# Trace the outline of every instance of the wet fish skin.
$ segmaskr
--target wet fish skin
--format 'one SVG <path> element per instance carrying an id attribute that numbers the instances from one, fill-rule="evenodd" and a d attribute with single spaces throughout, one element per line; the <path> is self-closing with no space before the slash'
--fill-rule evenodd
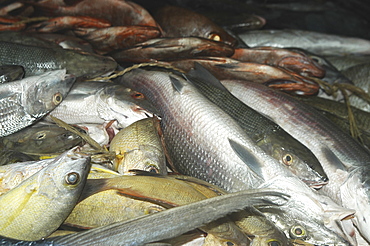
<path id="1" fill-rule="evenodd" d="M 0 83 L 3 83 L 21 79 L 22 77 L 23 79 L 24 71 L 24 70 L 22 66 L 16 65 L 3 65 L 1 66 L 0 67 Z"/>
<path id="2" fill-rule="evenodd" d="M 300 50 L 287 49 L 274 47 L 256 47 L 252 48 L 237 48 L 231 58 L 246 62 L 250 62 L 259 63 L 282 67 L 286 69 L 290 70 L 305 76 L 311 76 L 320 78 L 324 76 L 325 70 L 321 66 L 321 64 L 319 64 L 313 60 L 306 54 Z"/>
<path id="3" fill-rule="evenodd" d="M 332 55 L 336 56 L 340 55 L 357 54 L 370 54 L 370 41 L 363 39 L 322 33 L 311 31 L 288 29 L 283 30 L 255 30 L 246 32 L 238 35 L 249 47 L 262 46 L 268 46 L 284 48 L 287 47 L 294 47 L 301 48 L 320 55 Z M 320 43 L 320 45 L 316 44 Z"/>
<path id="4" fill-rule="evenodd" d="M 43 73 L 47 71 L 61 69 L 66 69 L 67 73 L 75 75 L 76 77 L 89 78 L 93 78 L 104 74 L 113 72 L 117 65 L 117 64 L 112 58 L 105 56 L 101 56 L 89 53 L 79 52 L 71 50 L 67 50 L 60 47 L 46 47 L 20 44 L 10 42 L 0 41 L 0 65 L 20 65 L 24 67 L 26 77 Z"/>
<path id="5" fill-rule="evenodd" d="M 158 130 L 160 130 L 159 121 L 157 118 L 146 118 L 135 122 L 118 132 L 112 140 L 110 144 L 109 150 L 116 153 L 116 157 L 113 162 L 113 170 L 114 170 L 122 174 L 127 174 L 132 169 L 144 170 L 145 171 L 162 174 L 167 174 L 167 170 L 165 156 Z"/>
<path id="6" fill-rule="evenodd" d="M 161 60 L 172 60 L 175 56 L 176 59 L 197 57 L 202 56 L 209 56 L 216 57 L 231 56 L 235 50 L 229 45 L 221 42 L 199 37 L 168 38 L 163 37 L 148 40 L 148 41 L 139 43 L 132 47 L 125 49 L 111 52 L 110 55 L 118 62 L 145 62 Z"/>
<path id="7" fill-rule="evenodd" d="M 164 210 L 176 206 L 181 206 L 201 200 L 205 199 L 209 197 L 201 193 L 184 181 L 175 179 L 170 176 L 154 175 L 146 174 L 140 175 L 124 175 L 114 178 L 94 180 L 88 180 L 85 191 L 82 195 L 82 199 L 74 209 L 64 223 L 69 226 L 87 228 L 93 228 L 120 221 L 127 220 L 141 216 L 163 211 Z M 231 242 L 235 245 L 249 245 L 249 239 L 233 222 L 226 218 L 221 218 L 199 228 L 204 231 L 209 235 L 213 235 L 209 240 L 217 241 L 219 246 L 223 242 Z M 218 195 L 213 193 L 213 197 Z"/>
<path id="8" fill-rule="evenodd" d="M 188 37 L 193 36 L 206 38 L 218 41 L 224 42 L 234 47 L 237 41 L 222 28 L 206 17 L 196 12 L 189 9 L 175 6 L 168 5 L 157 10 L 154 17 L 163 30 L 163 37 Z"/>
<path id="9" fill-rule="evenodd" d="M 38 124 L 36 123 L 17 132 L 2 138 L 0 138 L 0 146 L 1 148 L 14 150 L 25 153 L 38 155 L 39 154 L 52 154 L 61 153 L 75 146 L 82 144 L 83 140 L 78 136 L 56 125 L 48 124 Z"/>
<path id="10" fill-rule="evenodd" d="M 65 70 L 57 70 L 53 71 L 47 72 L 38 76 L 33 76 L 25 78 L 21 80 L 11 82 L 0 85 L 0 98 L 1 106 L 0 111 L 3 116 L 0 122 L 0 136 L 3 137 L 18 131 L 33 123 L 55 108 L 62 101 L 69 91 L 75 80 L 75 76 L 67 75 Z"/>
<path id="11" fill-rule="evenodd" d="M 101 82 L 79 82 L 73 87 L 68 95 L 60 105 L 54 109 L 51 115 L 60 119 L 69 124 L 83 124 L 85 123 L 102 124 L 116 119 L 118 128 L 124 128 L 138 120 L 145 118 L 153 114 L 154 109 L 142 93 L 139 93 L 124 86 L 117 84 Z M 46 120 L 50 121 L 49 117 L 46 117 Z"/>
<path id="12" fill-rule="evenodd" d="M 343 74 L 352 80 L 354 85 L 360 88 L 368 95 L 370 95 L 370 87 L 369 83 L 370 75 L 369 69 L 370 65 L 370 62 L 366 62 L 368 63 L 364 63 L 356 65 L 342 71 Z M 349 98 L 351 105 L 355 107 L 365 111 L 370 112 L 370 107 L 369 102 L 355 95 L 351 95 Z"/>
<path id="13" fill-rule="evenodd" d="M 220 81 L 238 98 L 251 107 L 263 114 L 267 115 L 294 137 L 308 147 L 320 161 L 329 179 L 329 183 L 323 187 L 320 191 L 330 197 L 339 204 L 347 208 L 356 210 L 354 222 L 365 238 L 369 238 L 367 227 L 367 222 L 370 217 L 370 206 L 369 181 L 366 174 L 369 170 L 368 164 L 370 159 L 368 150 L 334 125 L 313 108 L 308 106 L 285 94 L 254 83 L 245 82 L 229 81 Z M 249 99 L 244 101 L 243 97 Z"/>
<path id="14" fill-rule="evenodd" d="M 52 240 L 51 242 L 62 245 L 84 245 L 92 243 L 104 244 L 135 245 L 143 245 L 154 241 L 158 241 L 178 236 L 186 232 L 199 227 L 216 219 L 222 217 L 231 212 L 239 210 L 247 206 L 263 206 L 266 204 L 282 205 L 289 199 L 281 193 L 269 190 L 265 192 L 262 190 L 253 190 L 251 191 L 243 191 L 207 199 L 197 202 L 173 208 L 136 219 L 125 222 L 121 222 L 115 223 L 102 227 L 91 229 L 87 231 L 65 236 Z M 180 220 L 175 220 L 172 218 L 183 218 Z M 141 231 L 136 229 L 141 227 Z"/>
<path id="15" fill-rule="evenodd" d="M 268 161 L 276 161 L 269 157 L 246 136 L 246 134 L 232 118 L 202 95 L 197 89 L 183 78 L 170 72 L 154 71 L 148 71 L 141 69 L 135 69 L 121 77 L 121 83 L 143 93 L 158 111 L 161 118 L 161 126 L 165 143 L 165 149 L 171 164 L 183 174 L 206 180 L 228 191 L 234 191 L 251 188 L 258 184 L 264 183 L 262 179 L 258 176 L 235 154 L 230 145 L 229 138 L 243 143 L 251 149 L 250 156 L 252 162 L 260 162 L 262 158 Z M 220 129 L 216 134 L 215 129 Z M 170 75 L 175 77 L 171 79 Z"/>
<path id="16" fill-rule="evenodd" d="M 90 169 L 90 157 L 77 154 L 74 149 L 61 155 L 50 165 L 35 174 L 23 182 L 15 188 L 0 196 L 1 203 L 1 220 L 0 235 L 20 240 L 28 240 L 30 241 L 39 240 L 49 235 L 60 226 L 73 208 L 76 203 L 86 181 L 87 175 Z M 45 218 L 42 222 L 34 223 L 41 217 Z"/>
<path id="17" fill-rule="evenodd" d="M 20 162 L 30 161 L 34 160 L 32 157 L 25 154 L 21 152 L 9 150 L 1 150 L 0 153 L 0 166 L 13 163 Z"/>
<path id="18" fill-rule="evenodd" d="M 207 98 L 226 112 L 238 123 L 253 141 L 267 153 L 309 185 L 322 185 L 328 181 L 327 176 L 323 170 L 320 163 L 310 150 L 288 134 L 280 127 L 272 121 L 246 105 L 234 96 L 211 74 L 199 64 L 195 64 L 195 68 L 188 73 L 189 78 L 192 82 Z"/>

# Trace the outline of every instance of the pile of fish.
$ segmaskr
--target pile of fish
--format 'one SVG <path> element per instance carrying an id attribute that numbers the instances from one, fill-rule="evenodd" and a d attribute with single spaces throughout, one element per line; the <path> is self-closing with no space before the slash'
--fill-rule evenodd
<path id="1" fill-rule="evenodd" d="M 369 28 L 368 16 L 347 7 L 346 2 L 262 1 L 172 1 L 79 0 L 46 0 L 18 1 L 0 0 L 0 178 L 0 241 L 2 245 L 206 245 L 244 246 L 337 245 L 370 246 L 370 37 L 343 26 L 339 34 L 327 23 L 327 30 L 316 30 L 309 18 L 325 18 L 334 9 L 339 13 L 347 13 L 359 27 Z M 292 17 L 299 15 L 294 28 L 279 18 L 284 14 Z"/>

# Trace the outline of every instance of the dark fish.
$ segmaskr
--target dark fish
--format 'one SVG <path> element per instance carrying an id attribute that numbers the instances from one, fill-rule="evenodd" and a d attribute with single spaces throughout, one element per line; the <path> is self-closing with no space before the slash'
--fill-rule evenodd
<path id="1" fill-rule="evenodd" d="M 328 179 L 319 162 L 311 151 L 291 136 L 275 123 L 246 105 L 234 96 L 215 78 L 199 64 L 195 64 L 195 69 L 189 72 L 190 79 L 193 83 L 207 98 L 233 117 L 258 146 L 262 148 L 265 152 L 276 159 L 280 163 L 291 171 L 309 185 L 317 187 L 327 183 Z"/>
<path id="2" fill-rule="evenodd" d="M 12 134 L 8 136 L 0 138 L 0 147 L 2 148 L 25 153 L 38 155 L 39 154 L 54 154 L 63 152 L 77 145 L 82 144 L 83 140 L 78 136 L 56 125 L 47 124 L 41 125 L 36 124 L 28 127 L 18 132 Z"/>
<path id="3" fill-rule="evenodd" d="M 55 47 L 51 48 L 38 46 L 25 45 L 9 42 L 0 42 L 0 65 L 20 65 L 24 67 L 25 71 L 25 76 L 37 75 L 51 70 L 66 69 L 68 74 L 72 74 L 78 77 L 90 78 L 99 76 L 114 71 L 117 65 L 115 61 L 109 57 L 101 56 L 64 49 L 60 47 Z"/>
<path id="4" fill-rule="evenodd" d="M 24 69 L 22 66 L 16 65 L 3 65 L 1 66 L 0 67 L 0 83 L 3 83 L 21 79 L 24 75 Z"/>
<path id="5" fill-rule="evenodd" d="M 117 62 L 153 62 L 159 60 L 169 60 L 185 58 L 191 58 L 201 56 L 212 56 L 216 57 L 220 56 L 224 57 L 233 55 L 234 50 L 231 46 L 221 42 L 199 37 L 184 37 L 182 38 L 163 38 L 151 39 L 145 42 L 140 43 L 132 47 L 123 50 L 115 51 L 110 54 Z"/>
<path id="6" fill-rule="evenodd" d="M 163 37 L 188 37 L 193 36 L 206 38 L 211 40 L 224 42 L 232 46 L 236 45 L 236 39 L 231 36 L 223 29 L 208 18 L 189 9 L 184 8 L 175 6 L 166 6 L 161 8 L 155 13 L 154 17 L 163 30 Z"/>

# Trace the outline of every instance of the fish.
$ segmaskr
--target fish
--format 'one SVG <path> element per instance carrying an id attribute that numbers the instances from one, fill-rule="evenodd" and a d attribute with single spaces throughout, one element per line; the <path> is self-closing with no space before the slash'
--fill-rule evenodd
<path id="1" fill-rule="evenodd" d="M 24 70 L 22 66 L 16 65 L 4 65 L 0 66 L 0 83 L 3 83 L 18 80 L 22 79 L 24 75 Z"/>
<path id="2" fill-rule="evenodd" d="M 203 58 L 198 58 L 169 61 L 163 62 L 187 72 L 195 66 L 195 62 L 199 63 L 213 74 L 217 78 L 221 80 L 224 79 L 243 79 L 265 84 L 276 89 L 283 90 L 289 93 L 303 95 L 315 95 L 319 89 L 319 85 L 313 80 L 309 78 L 279 67 L 249 62 L 242 62 L 231 58 L 223 57 L 207 57 Z"/>
<path id="3" fill-rule="evenodd" d="M 51 112 L 51 115 L 69 124 L 79 124 L 83 125 L 84 123 L 101 124 L 114 120 L 117 121 L 117 127 L 120 129 L 128 126 L 136 121 L 147 117 L 153 114 L 154 109 L 143 94 L 118 84 L 101 82 L 80 82 L 75 85 L 62 103 Z M 50 117 L 48 115 L 44 120 L 51 121 Z"/>
<path id="4" fill-rule="evenodd" d="M 33 76 L 0 85 L 0 111 L 2 116 L 0 120 L 0 138 L 16 132 L 34 123 L 59 105 L 67 94 L 75 81 L 75 77 L 70 75 L 66 75 L 66 69 L 47 72 L 37 76 Z"/>
<path id="5" fill-rule="evenodd" d="M 55 162 L 55 158 L 51 158 L 43 160 L 32 160 L 13 163 L 8 163 L 0 167 L 0 195 L 1 195 L 17 186 L 22 182 L 36 173 L 49 165 L 54 162 Z"/>
<path id="6" fill-rule="evenodd" d="M 11 42 L 0 41 L 0 65 L 20 65 L 24 67 L 26 77 L 36 75 L 38 75 L 51 70 L 66 69 L 68 74 L 72 74 L 78 77 L 85 78 L 92 78 L 113 72 L 117 66 L 117 64 L 112 58 L 93 54 L 64 49 L 60 47 L 45 47 L 29 45 L 25 45 Z"/>
<path id="7" fill-rule="evenodd" d="M 32 25 L 27 28 L 27 31 L 47 32 L 55 32 L 67 29 L 86 28 L 103 28 L 111 26 L 110 22 L 104 19 L 100 19 L 87 16 L 60 16 L 62 17 L 57 17 L 49 19 L 40 23 Z"/>
<path id="8" fill-rule="evenodd" d="M 237 42 L 236 39 L 229 34 L 222 28 L 209 19 L 207 17 L 189 9 L 176 6 L 167 5 L 155 11 L 154 18 L 161 27 L 163 31 L 163 37 L 188 37 L 192 36 L 206 38 L 211 40 L 224 42 L 232 46 L 236 45 Z"/>
<path id="9" fill-rule="evenodd" d="M 296 50 L 272 47 L 256 47 L 252 48 L 237 48 L 231 58 L 246 62 L 251 62 L 271 65 L 281 67 L 295 72 L 300 74 L 304 76 L 309 76 L 321 78 L 325 75 L 325 71 L 321 65 L 316 62 L 308 56 L 303 52 Z"/>
<path id="10" fill-rule="evenodd" d="M 305 206 L 312 206 L 321 200 L 315 198 L 316 193 L 310 194 L 314 191 L 274 159 L 253 143 L 240 126 L 228 115 L 218 107 L 209 101 L 190 83 L 183 77 L 172 72 L 154 71 L 148 71 L 141 69 L 134 69 L 120 77 L 120 82 L 145 94 L 157 109 L 161 118 L 161 125 L 168 162 L 180 173 L 204 180 L 222 188 L 229 192 L 234 192 L 259 187 L 276 180 L 275 188 L 284 183 L 280 179 L 293 179 L 295 189 L 302 189 L 306 192 L 304 196 L 313 202 L 309 205 L 302 203 L 298 206 L 283 210 L 294 218 L 307 219 L 307 216 L 298 211 L 305 211 Z M 323 238 L 330 238 L 330 242 L 343 242 L 343 246 L 348 244 L 345 239 L 326 226 L 325 221 L 333 222 L 322 216 L 311 222 L 323 230 L 326 236 Z M 331 200 L 315 206 L 322 213 L 321 205 L 339 207 Z M 316 239 L 320 242 L 323 237 L 315 237 L 317 233 L 312 235 L 312 240 Z M 289 190 L 291 184 L 285 182 L 286 186 L 280 188 Z M 344 214 L 353 215 L 353 210 L 345 210 Z M 317 213 L 311 215 L 316 217 Z M 215 129 L 219 129 L 215 134 Z"/>
<path id="11" fill-rule="evenodd" d="M 12 150 L 32 155 L 53 154 L 61 153 L 72 148 L 72 147 L 83 144 L 83 140 L 78 136 L 56 125 L 52 124 L 37 124 L 37 123 L 5 137 L 0 138 L 0 148 Z"/>
<path id="12" fill-rule="evenodd" d="M 210 56 L 217 57 L 230 56 L 234 53 L 234 49 L 229 45 L 222 42 L 210 40 L 205 38 L 197 37 L 167 38 L 163 37 L 148 40 L 148 41 L 139 43 L 132 47 L 125 49 L 112 52 L 109 54 L 118 62 L 154 62 L 160 60 L 169 60 L 185 58 L 191 58 L 201 56 Z"/>
<path id="13" fill-rule="evenodd" d="M 90 157 L 86 155 L 82 155 L 74 150 L 66 152 L 55 159 L 53 163 L 44 168 L 27 179 L 11 190 L 0 196 L 1 216 L 0 236 L 9 237 L 15 239 L 33 241 L 42 239 L 49 235 L 58 228 L 72 210 L 76 203 L 86 181 L 87 175 L 90 169 Z M 44 217 L 43 221 L 38 221 L 39 217 Z"/>
<path id="14" fill-rule="evenodd" d="M 370 212 L 370 194 L 368 194 L 369 180 L 367 179 L 368 165 L 370 159 L 370 155 L 368 150 L 349 135 L 338 128 L 320 113 L 313 108 L 297 100 L 290 96 L 256 83 L 225 80 L 222 83 L 232 94 L 257 111 L 271 118 L 274 122 L 278 124 L 290 134 L 310 149 L 320 162 L 329 179 L 329 183 L 323 187 L 320 191 L 344 207 L 356 211 L 352 220 L 363 236 L 368 240 L 370 238 L 367 231 Z"/>
<path id="15" fill-rule="evenodd" d="M 283 48 L 290 47 L 295 47 L 304 49 L 319 55 L 330 56 L 348 55 L 352 54 L 363 55 L 370 54 L 370 41 L 365 39 L 345 36 L 321 33 L 320 32 L 290 29 L 279 30 L 277 29 L 271 29 L 269 30 L 252 30 L 238 35 L 238 37 L 250 47 L 263 46 L 267 46 Z"/>
<path id="16" fill-rule="evenodd" d="M 166 155 L 171 167 L 183 174 L 206 180 L 230 192 L 251 188 L 263 183 L 262 179 L 237 156 L 230 146 L 229 139 L 243 143 L 250 148 L 250 161 L 255 162 L 276 161 L 271 157 L 267 156 L 246 134 L 242 128 L 226 113 L 207 99 L 190 83 L 180 75 L 176 75 L 171 72 L 163 71 L 148 71 L 141 69 L 135 69 L 123 75 L 118 82 L 144 94 L 157 110 L 161 120 L 160 125 L 162 130 Z M 213 129 L 223 129 L 217 132 Z M 205 139 L 213 139 L 208 141 Z"/>
<path id="17" fill-rule="evenodd" d="M 370 62 L 368 62 L 351 67 L 342 71 L 342 73 L 352 81 L 355 86 L 362 89 L 368 97 L 370 94 L 370 88 L 369 84 L 370 72 L 369 73 Z M 370 106 L 369 102 L 358 95 L 355 94 L 355 93 L 351 93 L 353 94 L 349 96 L 349 101 L 351 105 L 355 107 L 365 111 L 370 112 Z"/>
<path id="18" fill-rule="evenodd" d="M 299 100 L 314 107 L 320 111 L 324 115 L 328 118 L 335 124 L 343 130 L 349 134 L 351 133 L 351 124 L 349 119 L 349 115 L 347 106 L 343 103 L 328 99 L 317 97 L 294 97 Z M 370 148 L 370 137 L 369 128 L 370 130 L 369 121 L 370 113 L 356 108 L 351 105 L 351 110 L 353 113 L 354 119 L 357 127 L 360 132 L 358 138 L 355 138 L 359 141 L 369 148 Z"/>
<path id="19" fill-rule="evenodd" d="M 185 182 L 171 177 L 164 177 L 161 175 L 154 175 L 144 174 L 142 175 L 123 175 L 115 178 L 88 180 L 81 200 L 71 213 L 64 223 L 65 225 L 82 228 L 93 228 L 105 225 L 119 221 L 127 220 L 141 216 L 159 212 L 177 206 L 181 206 L 201 200 L 209 198 L 192 187 Z M 231 242 L 235 245 L 249 245 L 249 238 L 229 219 L 225 218 L 217 220 L 206 225 L 201 226 L 200 229 L 217 238 L 218 244 Z"/>
<path id="20" fill-rule="evenodd" d="M 73 31 L 77 36 L 82 38 L 87 41 L 94 46 L 96 52 L 100 54 L 105 54 L 115 50 L 127 48 L 131 47 L 139 43 L 152 39 L 159 37 L 161 33 L 159 28 L 152 26 L 147 26 L 132 25 L 128 26 L 117 26 L 102 28 L 77 28 Z"/>
<path id="21" fill-rule="evenodd" d="M 45 15 L 58 16 L 64 16 L 68 15 L 73 16 L 88 16 L 96 18 L 106 19 L 114 26 L 120 26 L 137 25 L 158 27 L 158 25 L 148 11 L 138 4 L 132 1 L 118 0 L 108 0 L 103 3 L 98 0 L 84 0 L 69 4 L 64 1 L 53 2 L 53 0 L 49 0 L 31 4 L 35 7 L 35 9 Z"/>
<path id="22" fill-rule="evenodd" d="M 257 246 L 269 245 L 273 245 L 280 246 L 285 245 L 287 246 L 291 244 L 287 236 L 274 224 L 262 213 L 257 209 L 252 207 L 248 207 L 243 210 L 229 215 L 228 217 L 232 219 L 239 228 L 245 233 L 251 237 L 251 241 L 250 245 Z M 186 182 L 200 192 L 208 197 L 212 197 L 216 195 L 227 194 L 224 190 L 207 182 L 189 176 L 181 175 L 173 175 L 169 176 Z"/>
<path id="23" fill-rule="evenodd" d="M 358 56 L 360 55 L 348 55 L 344 56 L 326 56 L 325 58 L 334 66 L 339 70 L 342 71 L 347 69 L 348 68 L 361 64 L 370 62 L 370 56 L 366 55 Z"/>
<path id="24" fill-rule="evenodd" d="M 35 160 L 30 156 L 21 152 L 9 150 L 4 150 L 3 148 L 0 152 L 0 166 L 18 162 L 23 162 Z"/>
<path id="25" fill-rule="evenodd" d="M 320 163 L 310 150 L 303 145 L 298 141 L 292 137 L 279 126 L 272 121 L 246 105 L 230 93 L 215 77 L 199 64 L 195 64 L 195 68 L 190 71 L 187 75 L 189 79 L 207 98 L 226 112 L 237 122 L 254 142 L 267 153 L 309 185 L 317 188 L 327 183 L 328 179 L 326 174 L 323 170 Z"/>
<path id="26" fill-rule="evenodd" d="M 115 152 L 116 156 L 113 162 L 113 170 L 123 174 L 128 174 L 129 170 L 134 169 L 142 170 L 154 173 L 158 173 L 163 175 L 167 174 L 166 160 L 160 136 L 160 131 L 159 120 L 156 118 L 145 118 L 135 122 L 118 132 L 114 137 L 110 143 L 109 150 Z"/>
<path id="27" fill-rule="evenodd" d="M 104 226 L 53 239 L 49 241 L 45 239 L 43 242 L 65 245 L 108 244 L 117 244 L 118 241 L 120 245 L 143 245 L 146 243 L 155 242 L 175 237 L 194 229 L 230 213 L 242 209 L 247 206 L 262 206 L 268 204 L 274 204 L 278 206 L 283 204 L 290 198 L 281 193 L 269 190 L 247 190 L 206 199 L 185 205 L 172 208 L 128 221 L 114 223 Z M 173 218 L 183 218 L 174 222 Z M 141 231 L 136 229 L 141 227 Z"/>

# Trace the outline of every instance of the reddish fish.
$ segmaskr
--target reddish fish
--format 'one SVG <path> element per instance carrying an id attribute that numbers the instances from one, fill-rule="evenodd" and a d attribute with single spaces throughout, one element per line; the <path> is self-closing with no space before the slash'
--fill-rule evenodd
<path id="1" fill-rule="evenodd" d="M 239 48 L 235 49 L 235 54 L 230 58 L 236 59 L 240 61 L 247 62 L 251 62 L 277 66 L 287 69 L 305 76 L 310 76 L 322 78 L 325 74 L 325 69 L 308 56 L 302 52 L 289 50 L 281 48 L 269 47 L 257 47 L 255 48 Z"/>
<path id="2" fill-rule="evenodd" d="M 110 22 L 104 19 L 100 19 L 87 16 L 63 16 L 59 17 L 53 18 L 31 26 L 27 29 L 30 31 L 45 32 L 56 32 L 62 30 L 68 29 L 85 28 L 102 28 L 111 26 Z"/>
<path id="3" fill-rule="evenodd" d="M 230 45 L 235 45 L 237 41 L 222 28 L 216 24 L 208 18 L 202 15 L 187 9 L 179 7 L 173 6 L 167 6 L 160 9 L 154 16 L 159 25 L 162 27 L 165 37 L 188 37 L 193 36 L 207 38 L 215 41 L 219 41 L 224 42 Z"/>
<path id="4" fill-rule="evenodd" d="M 111 55 L 117 62 L 134 62 L 138 63 L 143 62 L 155 62 L 161 60 L 170 60 L 184 58 L 191 58 L 201 56 L 221 56 L 219 57 L 230 56 L 233 54 L 234 50 L 231 46 L 224 43 L 203 38 L 195 37 L 186 37 L 184 38 L 162 38 L 152 39 L 142 43 L 140 43 L 130 48 L 112 53 Z"/>
<path id="5" fill-rule="evenodd" d="M 294 94 L 305 95 L 313 95 L 318 93 L 319 85 L 314 81 L 307 77 L 305 77 L 290 71 L 283 68 L 262 64 L 246 62 L 241 62 L 234 59 L 223 57 L 206 57 L 208 58 L 188 59 L 172 61 L 167 63 L 188 73 L 192 67 L 193 69 L 195 62 L 197 62 L 207 69 L 219 80 L 229 79 L 240 80 L 246 80 L 264 84 L 277 89 Z"/>
<path id="6" fill-rule="evenodd" d="M 38 3 L 34 3 L 35 8 L 40 11 L 42 15 L 57 16 L 63 16 L 67 15 L 78 16 L 88 16 L 105 19 L 112 23 L 113 26 L 134 25 L 157 26 L 157 24 L 148 11 L 139 5 L 133 2 L 122 0 L 87 0 L 77 1 L 72 5 L 65 4 L 65 1 L 60 1 L 46 0 Z"/>
<path id="7" fill-rule="evenodd" d="M 151 39 L 155 38 L 161 35 L 160 31 L 157 27 L 151 26 L 115 26 L 113 27 L 101 28 L 97 29 L 93 28 L 80 28 L 74 31 L 75 34 L 80 37 L 92 44 L 97 52 L 101 54 L 104 54 L 114 50 L 127 48 L 141 42 Z"/>

